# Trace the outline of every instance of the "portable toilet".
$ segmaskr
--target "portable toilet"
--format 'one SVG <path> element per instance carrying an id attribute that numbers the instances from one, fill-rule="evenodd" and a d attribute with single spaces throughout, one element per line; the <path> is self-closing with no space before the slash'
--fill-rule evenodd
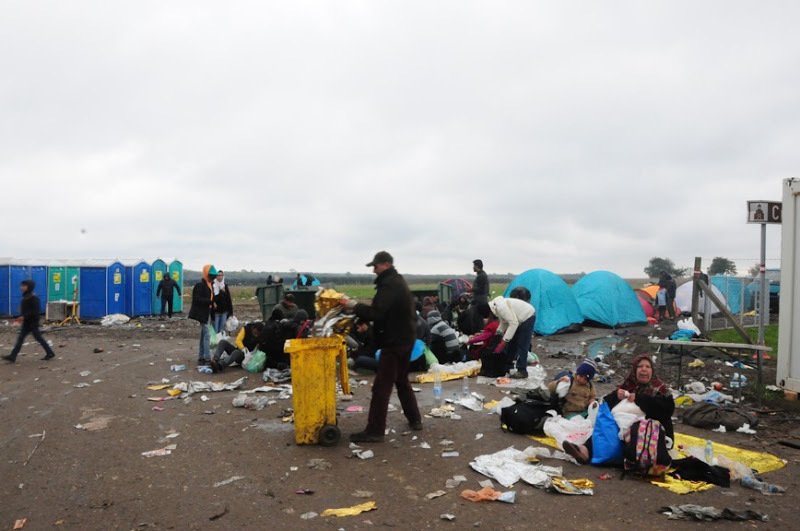
<path id="1" fill-rule="evenodd" d="M 68 302 L 80 302 L 80 266 L 74 263 L 69 263 L 64 266 L 65 298 Z"/>
<path id="2" fill-rule="evenodd" d="M 107 315 L 106 307 L 107 295 L 107 288 L 106 277 L 107 269 L 105 266 L 92 262 L 87 262 L 79 267 L 80 274 L 79 312 L 80 318 L 91 319 L 98 319 Z"/>
<path id="3" fill-rule="evenodd" d="M 159 284 L 167 274 L 169 274 L 167 265 L 165 261 L 159 258 L 158 258 L 151 264 L 151 279 L 152 301 L 152 309 L 151 313 L 154 315 L 160 314 L 161 310 L 161 297 L 156 294 Z"/>
<path id="4" fill-rule="evenodd" d="M 10 259 L 2 258 L 4 259 L 0 259 L 0 316 L 7 316 L 11 315 L 10 310 Z"/>
<path id="5" fill-rule="evenodd" d="M 132 317 L 151 315 L 151 272 L 150 265 L 143 261 L 136 261 L 134 262 L 124 263 L 125 267 L 125 314 Z"/>
<path id="6" fill-rule="evenodd" d="M 170 275 L 177 284 L 181 295 L 173 299 L 173 312 L 179 313 L 183 311 L 183 263 L 176 259 L 169 263 L 168 271 Z"/>
<path id="7" fill-rule="evenodd" d="M 45 314 L 47 299 L 47 267 L 39 262 L 17 261 L 9 265 L 9 299 L 10 303 L 8 315 L 19 315 L 20 306 L 22 298 L 19 286 L 23 280 L 30 279 L 34 281 L 36 285 L 36 291 L 40 299 L 40 312 Z"/>
<path id="8" fill-rule="evenodd" d="M 117 260 L 107 267 L 106 278 L 106 315 L 115 314 L 125 314 L 125 266 Z"/>
<path id="9" fill-rule="evenodd" d="M 63 301 L 71 300 L 71 292 L 68 298 L 67 295 L 66 266 L 61 263 L 54 263 L 48 266 L 47 291 L 47 298 L 48 302 Z"/>

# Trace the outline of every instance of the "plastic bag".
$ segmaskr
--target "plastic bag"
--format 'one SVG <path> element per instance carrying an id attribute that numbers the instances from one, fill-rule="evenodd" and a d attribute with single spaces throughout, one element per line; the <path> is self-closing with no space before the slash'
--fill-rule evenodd
<path id="1" fill-rule="evenodd" d="M 571 386 L 571 381 L 559 381 L 556 387 L 555 391 L 557 395 L 561 398 L 565 398 L 566 397 Z"/>
<path id="2" fill-rule="evenodd" d="M 558 443 L 558 447 L 563 449 L 563 443 L 565 440 L 575 444 L 582 444 L 592 437 L 593 426 L 591 420 L 578 415 L 569 419 L 559 416 L 555 416 L 547 419 L 544 425 L 544 433 L 549 436 L 553 437 Z"/>
<path id="3" fill-rule="evenodd" d="M 209 337 L 209 345 L 211 349 L 216 348 L 219 343 L 219 337 L 216 332 L 212 324 L 206 324 Z"/>
<path id="4" fill-rule="evenodd" d="M 230 316 L 226 321 L 224 328 L 228 333 L 232 333 L 236 331 L 239 327 L 239 319 L 234 316 Z"/>
<path id="5" fill-rule="evenodd" d="M 689 330 L 693 332 L 698 336 L 701 335 L 699 328 L 695 325 L 691 318 L 687 317 L 687 318 L 679 320 L 676 323 L 678 330 Z"/>
<path id="6" fill-rule="evenodd" d="M 607 403 L 603 402 L 600 406 L 592 434 L 592 454 L 591 464 L 600 465 L 610 463 L 621 463 L 623 458 L 623 445 L 618 435 L 619 429 L 609 408 Z"/>
<path id="7" fill-rule="evenodd" d="M 252 373 L 255 373 L 263 371 L 265 366 L 266 360 L 266 354 L 259 350 L 254 350 L 250 358 L 244 365 L 245 370 Z"/>
<path id="8" fill-rule="evenodd" d="M 610 411 L 619 429 L 619 439 L 622 440 L 632 425 L 636 422 L 645 418 L 645 414 L 635 402 L 623 399 Z"/>

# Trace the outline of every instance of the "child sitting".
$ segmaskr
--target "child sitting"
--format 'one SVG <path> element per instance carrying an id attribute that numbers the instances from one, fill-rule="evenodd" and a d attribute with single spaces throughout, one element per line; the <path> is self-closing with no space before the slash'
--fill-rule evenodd
<path id="1" fill-rule="evenodd" d="M 589 405 L 596 400 L 596 392 L 591 381 L 596 373 L 596 366 L 594 362 L 587 359 L 578 366 L 573 377 L 568 374 L 547 384 L 551 395 L 558 394 L 561 413 L 563 417 L 568 418 L 578 415 L 587 417 Z"/>

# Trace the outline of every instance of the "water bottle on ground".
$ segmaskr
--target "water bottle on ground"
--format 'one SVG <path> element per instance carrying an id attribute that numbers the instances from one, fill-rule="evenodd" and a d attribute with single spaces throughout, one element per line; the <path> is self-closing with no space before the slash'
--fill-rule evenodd
<path id="1" fill-rule="evenodd" d="M 785 492 L 785 488 L 758 480 L 751 476 L 741 478 L 741 485 L 744 487 L 759 491 L 766 495 L 780 494 Z"/>
<path id="2" fill-rule="evenodd" d="M 170 366 L 170 370 L 173 372 L 178 372 L 186 370 L 187 366 L 183 364 L 174 364 Z"/>
<path id="3" fill-rule="evenodd" d="M 704 455 L 704 459 L 707 464 L 713 465 L 714 452 L 713 448 L 713 444 L 710 440 L 706 440 Z"/>
<path id="4" fill-rule="evenodd" d="M 438 408 L 442 406 L 442 399 L 443 395 L 441 375 L 439 371 L 435 369 L 434 374 L 434 384 L 433 388 L 434 406 Z"/>
<path id="5" fill-rule="evenodd" d="M 463 379 L 462 386 L 462 394 L 464 399 L 469 398 L 470 394 L 469 379 L 466 375 Z"/>

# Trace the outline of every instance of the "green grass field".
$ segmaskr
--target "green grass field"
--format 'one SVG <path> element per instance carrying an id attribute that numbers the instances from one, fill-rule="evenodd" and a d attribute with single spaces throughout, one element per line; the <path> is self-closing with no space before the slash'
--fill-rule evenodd
<path id="1" fill-rule="evenodd" d="M 343 284 L 336 286 L 337 291 L 343 293 L 352 298 L 363 300 L 371 299 L 375 292 L 373 284 Z M 230 289 L 234 301 L 242 301 L 249 300 L 255 297 L 256 286 L 231 286 Z M 508 284 L 495 284 L 491 286 L 492 296 L 502 295 Z M 424 289 L 436 289 L 438 285 L 434 284 L 414 284 L 410 285 L 411 290 Z M 184 288 L 184 295 L 191 298 L 191 287 Z"/>
<path id="2" fill-rule="evenodd" d="M 711 332 L 711 339 L 715 341 L 735 343 L 741 343 L 741 336 L 733 329 Z M 773 349 L 773 353 L 777 353 L 778 335 L 778 325 L 768 325 L 765 329 L 765 342 L 767 346 Z M 758 329 L 754 327 L 746 329 L 755 343 L 758 336 Z"/>

